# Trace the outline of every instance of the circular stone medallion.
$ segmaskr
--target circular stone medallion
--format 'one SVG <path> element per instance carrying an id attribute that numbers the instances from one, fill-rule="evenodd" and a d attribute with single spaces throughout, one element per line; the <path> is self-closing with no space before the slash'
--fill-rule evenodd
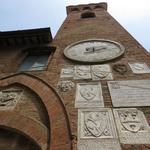
<path id="1" fill-rule="evenodd" d="M 85 40 L 74 43 L 65 48 L 64 53 L 65 56 L 70 59 L 75 61 L 89 63 L 102 62 L 114 59 L 124 54 L 125 49 L 122 45 L 116 42 L 108 40 L 102 39 L 87 39 L 89 40 Z"/>

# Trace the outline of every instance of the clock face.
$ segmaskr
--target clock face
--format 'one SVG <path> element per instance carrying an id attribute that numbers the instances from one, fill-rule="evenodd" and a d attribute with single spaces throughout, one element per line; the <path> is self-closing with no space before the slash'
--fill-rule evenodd
<path id="1" fill-rule="evenodd" d="M 122 45 L 116 42 L 108 40 L 100 39 L 90 39 L 88 40 L 80 41 L 72 44 L 65 48 L 64 53 L 65 56 L 70 59 L 76 61 L 88 63 L 97 62 L 102 62 L 114 59 L 120 56 L 124 53 L 125 49 Z"/>

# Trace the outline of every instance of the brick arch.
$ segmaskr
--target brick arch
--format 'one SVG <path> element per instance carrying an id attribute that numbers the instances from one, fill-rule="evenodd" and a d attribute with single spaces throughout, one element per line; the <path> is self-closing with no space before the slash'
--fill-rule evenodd
<path id="1" fill-rule="evenodd" d="M 20 84 L 30 89 L 38 95 L 41 99 L 47 111 L 49 118 L 50 122 L 50 126 L 51 130 L 49 131 L 50 139 L 50 147 L 47 149 L 50 150 L 50 149 L 55 150 L 61 149 L 70 150 L 71 148 L 71 134 L 69 122 L 67 113 L 64 105 L 62 100 L 54 88 L 41 79 L 37 77 L 30 74 L 24 73 L 18 73 L 20 74 L 16 74 L 0 79 L 0 87 L 5 87 L 14 84 Z"/>
<path id="2" fill-rule="evenodd" d="M 15 112 L 6 111 L 2 111 L 1 113 L 0 111 L 0 128 L 2 128 L 17 132 L 18 133 L 23 135 L 38 145 L 41 149 L 42 150 L 46 150 L 47 148 L 47 142 L 48 132 L 47 128 L 44 127 L 41 123 L 37 122 L 36 121 L 32 119 L 19 114 Z M 31 130 L 32 128 L 32 132 Z"/>

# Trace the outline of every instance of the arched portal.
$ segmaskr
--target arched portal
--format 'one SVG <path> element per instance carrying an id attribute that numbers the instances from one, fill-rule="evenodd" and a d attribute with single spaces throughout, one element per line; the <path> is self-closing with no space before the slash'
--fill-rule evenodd
<path id="1" fill-rule="evenodd" d="M 55 149 L 56 150 L 61 148 L 66 150 L 70 150 L 71 148 L 71 134 L 69 122 L 67 113 L 62 100 L 58 94 L 55 89 L 41 79 L 32 75 L 24 73 L 20 73 L 22 74 L 16 74 L 12 76 L 6 77 L 0 80 L 0 88 L 4 88 L 8 87 L 12 85 L 18 85 L 18 84 L 23 86 L 26 87 L 32 91 L 40 98 L 42 103 L 46 110 L 49 122 L 50 130 L 47 131 L 47 135 L 46 134 L 46 130 L 44 130 L 44 134 L 45 134 L 42 139 L 40 133 L 43 133 L 43 128 L 39 122 L 35 119 L 31 119 L 29 116 L 24 118 L 31 121 L 36 124 L 34 125 L 34 126 L 30 125 L 26 126 L 27 125 L 22 124 L 22 128 L 21 125 L 19 131 L 27 131 L 27 135 L 35 140 L 35 142 L 39 144 L 42 150 L 51 150 Z M 3 118 L 3 119 L 6 124 L 5 125 L 9 127 L 9 125 L 10 121 L 6 122 L 8 117 Z M 18 123 L 13 123 L 14 127 L 12 128 L 16 128 L 16 125 L 20 124 Z M 46 141 L 45 137 L 49 136 L 49 141 Z M 0 126 L 2 125 L 2 121 L 0 118 Z M 9 115 L 2 115 L 4 114 L 0 115 L 3 117 Z M 41 126 L 36 128 L 35 127 L 37 125 Z M 18 122 L 22 122 L 21 118 Z M 37 128 L 37 131 L 33 132 L 35 128 L 36 130 Z M 38 129 L 42 130 L 38 133 Z M 10 115 L 12 119 L 12 113 Z M 62 138 L 60 140 L 60 137 L 64 137 Z"/>
<path id="2" fill-rule="evenodd" d="M 21 134 L 17 132 L 11 130 L 13 129 L 0 128 L 0 150 L 41 150 L 41 148 L 33 141 L 27 137 L 22 134 Z"/>

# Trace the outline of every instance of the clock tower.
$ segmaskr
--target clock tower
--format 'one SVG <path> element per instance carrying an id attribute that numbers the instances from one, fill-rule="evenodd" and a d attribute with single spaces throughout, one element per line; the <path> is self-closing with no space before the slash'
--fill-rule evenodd
<path id="1" fill-rule="evenodd" d="M 138 126 L 142 126 L 142 120 L 144 119 L 143 125 L 148 127 L 149 131 L 149 119 L 148 121 L 149 112 L 147 107 L 150 106 L 150 102 L 146 102 L 150 94 L 145 94 L 144 98 L 142 98 L 144 93 L 148 93 L 141 88 L 150 88 L 145 84 L 150 82 L 150 68 L 149 70 L 150 61 L 148 52 L 111 16 L 107 10 L 107 3 L 98 3 L 96 4 L 91 4 L 71 6 L 67 6 L 67 17 L 58 32 L 53 41 L 53 44 L 58 46 L 59 51 L 58 55 L 57 64 L 61 71 L 58 84 L 61 87 L 63 83 L 66 87 L 65 81 L 68 80 L 76 85 L 70 90 L 63 91 L 63 89 L 59 88 L 63 96 L 67 111 L 69 112 L 70 124 L 72 135 L 72 145 L 74 149 L 83 150 L 119 150 L 140 149 L 145 150 L 149 146 L 150 142 L 144 139 L 144 134 Z M 150 137 L 150 133 L 148 130 L 148 137 Z"/>
<path id="2" fill-rule="evenodd" d="M 121 44 L 125 49 L 124 54 L 122 57 L 117 58 L 113 61 L 108 62 L 114 65 L 115 61 L 117 63 L 126 63 L 129 61 L 143 61 L 143 58 L 149 61 L 149 55 L 145 49 L 134 38 L 111 16 L 107 10 L 107 3 L 98 3 L 96 4 L 91 4 L 72 6 L 68 6 L 67 9 L 67 16 L 64 22 L 57 33 L 57 34 L 54 39 L 53 43 L 57 45 L 60 49 L 60 57 L 64 57 L 62 54 L 65 48 L 70 46 L 71 44 L 76 46 L 81 45 L 76 43 L 84 43 L 80 41 L 84 41 L 82 40 L 96 39 L 103 40 L 103 42 L 107 41 L 108 40 L 113 42 L 107 42 L 110 43 L 116 42 L 117 43 L 119 48 Z M 64 59 L 67 60 L 63 63 L 73 63 L 68 59 Z M 84 58 L 81 63 L 82 65 L 84 61 Z M 96 63 L 103 63 L 100 61 Z M 65 51 L 65 56 L 67 55 Z"/>
<path id="3" fill-rule="evenodd" d="M 107 3 L 95 3 L 90 4 L 85 4 L 67 7 L 67 16 L 53 40 L 51 36 L 50 28 L 35 29 L 4 32 L 0 32 L 0 149 L 23 150 L 150 150 L 150 57 L 148 52 L 109 14 L 107 8 Z"/>

